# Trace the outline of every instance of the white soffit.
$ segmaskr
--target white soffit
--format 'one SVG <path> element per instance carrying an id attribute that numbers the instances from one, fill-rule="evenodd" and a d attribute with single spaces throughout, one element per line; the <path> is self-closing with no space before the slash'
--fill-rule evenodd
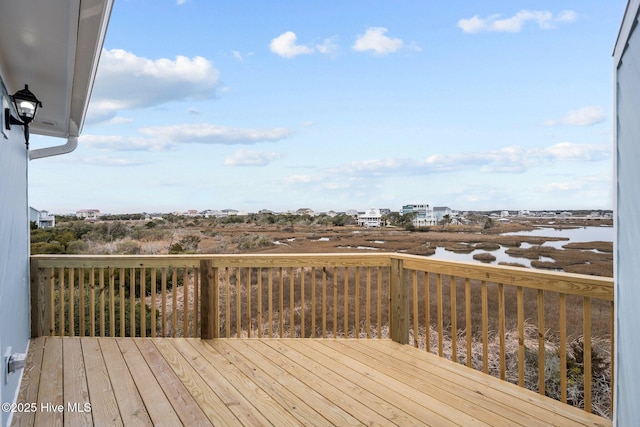
<path id="1" fill-rule="evenodd" d="M 78 136 L 82 128 L 112 7 L 113 0 L 14 0 L 2 2 L 0 6 L 0 73 L 8 93 L 13 94 L 27 85 L 43 104 L 30 128 L 31 133 L 65 138 Z"/>

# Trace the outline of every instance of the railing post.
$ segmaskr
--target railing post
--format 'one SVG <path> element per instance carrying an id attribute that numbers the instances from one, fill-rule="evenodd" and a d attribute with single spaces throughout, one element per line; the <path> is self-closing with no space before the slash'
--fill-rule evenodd
<path id="1" fill-rule="evenodd" d="M 391 298 L 391 314 L 390 312 L 391 322 L 390 334 L 392 340 L 401 344 L 408 344 L 409 340 L 409 302 L 407 285 L 405 287 L 403 259 L 393 258 L 391 260 L 390 282 Z"/>
<path id="2" fill-rule="evenodd" d="M 217 267 L 213 268 L 211 259 L 202 259 L 200 262 L 201 284 L 201 339 L 206 339 L 219 338 L 218 288 L 218 280 Z"/>
<path id="3" fill-rule="evenodd" d="M 31 338 L 47 335 L 51 335 L 50 314 L 50 303 L 52 296 L 49 294 L 50 290 L 48 286 L 49 278 L 47 274 L 44 274 L 44 270 L 39 267 L 37 259 L 31 259 L 30 266 L 30 291 L 31 313 Z"/>

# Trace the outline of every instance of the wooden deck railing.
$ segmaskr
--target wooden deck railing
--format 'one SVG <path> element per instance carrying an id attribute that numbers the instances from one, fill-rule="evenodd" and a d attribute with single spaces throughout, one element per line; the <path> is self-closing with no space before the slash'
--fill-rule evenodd
<path id="1" fill-rule="evenodd" d="M 156 337 L 197 336 L 199 332 L 199 259 L 194 256 L 33 256 L 31 262 L 32 336 L 53 335 L 84 336 L 144 336 Z"/>
<path id="2" fill-rule="evenodd" d="M 592 384 L 604 381 L 612 391 L 613 317 L 613 279 L 511 267 L 444 261 L 404 254 L 379 253 L 373 254 L 207 255 L 171 256 L 32 256 L 32 335 L 237 337 L 320 337 L 387 338 L 418 347 L 548 395 L 558 394 L 558 399 L 601 412 L 600 404 L 612 406 L 612 393 L 593 401 Z"/>

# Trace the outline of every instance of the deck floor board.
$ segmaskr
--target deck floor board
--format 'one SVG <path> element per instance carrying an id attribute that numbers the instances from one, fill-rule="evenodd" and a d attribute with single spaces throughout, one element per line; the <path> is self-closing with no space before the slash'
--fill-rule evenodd
<path id="1" fill-rule="evenodd" d="M 42 337 L 32 340 L 17 402 L 22 404 L 37 402 L 36 413 L 14 413 L 11 425 L 26 426 L 48 424 L 93 425 L 314 425 L 518 425 L 611 426 L 611 421 L 593 415 L 414 348 L 385 340 L 347 339 L 231 339 L 207 340 L 176 338 L 138 338 Z M 64 411 L 41 410 L 41 404 L 48 402 L 62 406 Z M 90 405 L 90 412 L 83 412 L 84 404 Z"/>

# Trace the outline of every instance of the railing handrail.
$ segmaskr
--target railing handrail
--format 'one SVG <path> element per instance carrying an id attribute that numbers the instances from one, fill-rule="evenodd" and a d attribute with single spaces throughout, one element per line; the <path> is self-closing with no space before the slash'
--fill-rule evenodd
<path id="1" fill-rule="evenodd" d="M 433 273 L 464 277 L 474 280 L 481 280 L 539 290 L 546 290 L 580 296 L 596 298 L 607 301 L 614 301 L 614 278 L 572 273 L 548 271 L 530 268 L 501 265 L 494 265 L 435 259 L 407 254 L 392 254 L 403 259 L 405 269 L 426 270 Z"/>
<path id="2" fill-rule="evenodd" d="M 416 255 L 388 252 L 359 254 L 349 253 L 235 254 L 118 255 L 31 255 L 32 259 L 37 261 L 39 267 L 57 267 L 63 262 L 65 267 L 83 268 L 98 267 L 110 267 L 125 261 L 126 267 L 198 267 L 202 259 L 210 259 L 213 267 L 295 267 L 349 267 L 390 266 L 393 259 L 403 260 L 404 269 L 426 270 L 436 273 L 506 284 L 540 290 L 549 290 L 574 295 L 614 301 L 614 278 L 571 273 L 546 271 L 529 268 L 435 259 Z"/>

